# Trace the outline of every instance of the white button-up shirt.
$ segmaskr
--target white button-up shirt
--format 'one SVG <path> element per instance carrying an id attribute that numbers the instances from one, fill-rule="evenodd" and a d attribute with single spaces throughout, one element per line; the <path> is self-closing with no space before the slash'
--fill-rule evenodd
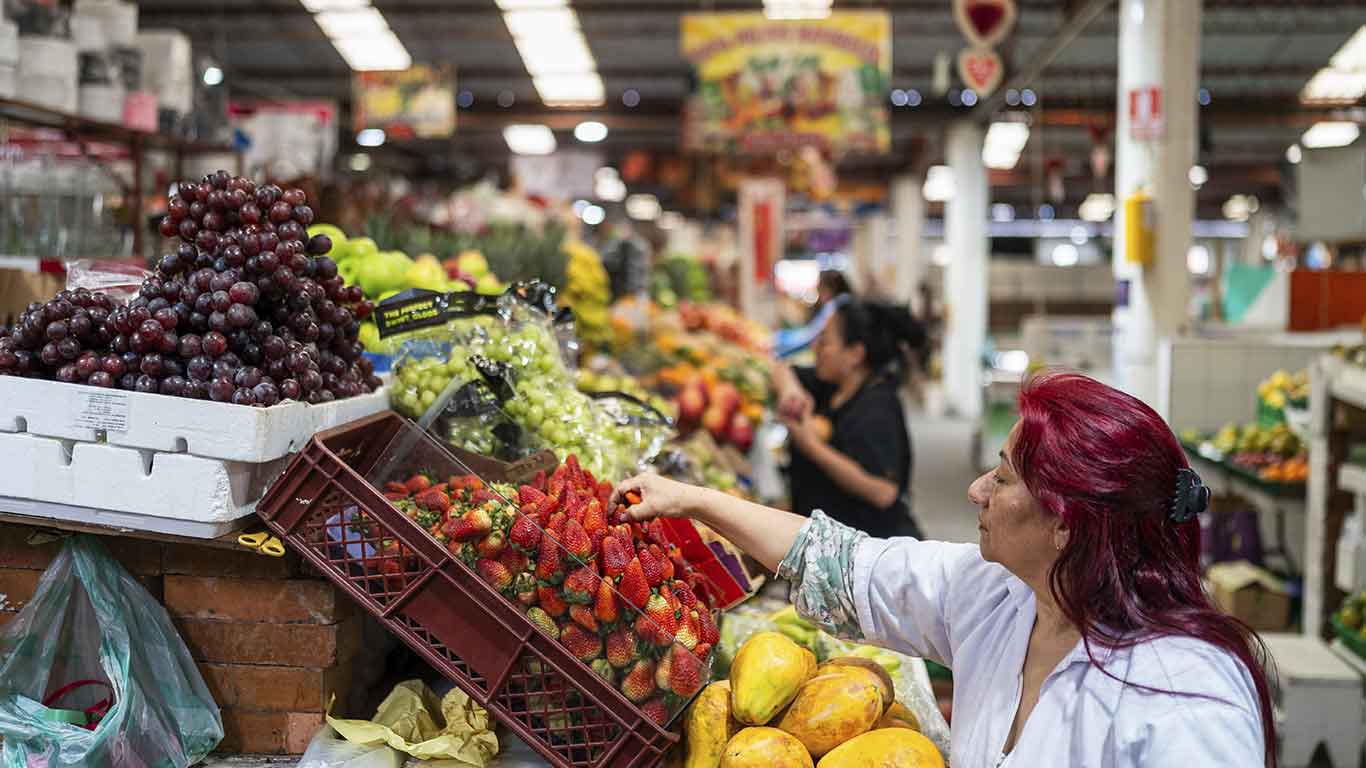
<path id="1" fill-rule="evenodd" d="M 1263 731 L 1253 678 L 1237 658 L 1204 641 L 1175 637 L 1156 638 L 1119 651 L 1091 646 L 1104 671 L 1092 665 L 1081 643 L 1045 678 L 1036 704 L 1009 754 L 1002 754 L 1021 696 L 1023 666 L 1036 611 L 1036 597 L 1029 587 L 1002 567 L 983 560 L 977 545 L 862 538 L 852 547 L 852 595 L 859 627 L 866 640 L 950 666 L 954 674 L 951 763 L 956 768 L 1184 768 L 1264 767 Z M 1147 692 L 1135 684 L 1197 696 Z"/>

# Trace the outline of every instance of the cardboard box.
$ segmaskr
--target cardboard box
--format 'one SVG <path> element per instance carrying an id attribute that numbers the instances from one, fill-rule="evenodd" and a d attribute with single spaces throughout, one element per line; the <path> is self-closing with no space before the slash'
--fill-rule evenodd
<path id="1" fill-rule="evenodd" d="M 1240 619 L 1258 631 L 1286 630 L 1290 626 L 1291 598 L 1288 589 L 1284 582 L 1266 570 L 1246 561 L 1215 564 L 1209 568 L 1208 577 L 1216 604 L 1224 611 Z"/>

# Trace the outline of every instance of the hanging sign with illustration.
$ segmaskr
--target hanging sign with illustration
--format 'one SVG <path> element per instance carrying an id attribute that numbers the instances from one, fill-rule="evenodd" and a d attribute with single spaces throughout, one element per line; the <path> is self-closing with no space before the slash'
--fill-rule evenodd
<path id="1" fill-rule="evenodd" d="M 1016 22 L 1017 10 L 1015 0 L 953 0 L 954 19 L 970 45 L 959 53 L 957 62 L 959 75 L 965 86 L 983 97 L 992 93 L 1002 82 L 1005 64 L 993 48 L 1006 38 Z"/>
<path id="2" fill-rule="evenodd" d="M 965 86 L 981 96 L 987 95 L 995 91 L 1003 77 L 1004 65 L 999 55 L 993 49 L 971 47 L 960 50 L 957 61 L 959 76 Z"/>

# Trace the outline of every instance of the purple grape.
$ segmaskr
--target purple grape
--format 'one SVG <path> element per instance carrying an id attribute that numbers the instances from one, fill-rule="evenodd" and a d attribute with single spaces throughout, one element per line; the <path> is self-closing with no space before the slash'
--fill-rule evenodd
<path id="1" fill-rule="evenodd" d="M 81 353 L 81 346 L 78 340 L 68 336 L 57 343 L 57 349 L 63 359 L 70 361 L 75 359 Z"/>
<path id="2" fill-rule="evenodd" d="M 179 375 L 171 375 L 162 380 L 160 386 L 160 390 L 161 394 L 173 396 L 181 396 L 184 392 L 187 381 Z"/>
<path id="3" fill-rule="evenodd" d="M 202 338 L 195 334 L 187 334 L 180 337 L 177 349 L 177 353 L 180 357 L 188 360 L 203 353 Z"/>
<path id="4" fill-rule="evenodd" d="M 236 405 L 242 405 L 251 406 L 256 405 L 256 398 L 254 393 L 251 389 L 243 388 L 239 388 L 234 391 L 231 397 L 231 402 Z"/>
<path id="5" fill-rule="evenodd" d="M 280 396 L 278 388 L 273 384 L 267 382 L 263 382 L 253 387 L 253 392 L 257 400 L 258 404 L 267 407 L 274 405 L 279 402 Z"/>
<path id="6" fill-rule="evenodd" d="M 211 399 L 218 402 L 225 402 L 231 399 L 235 390 L 232 381 L 227 378 L 215 378 L 208 384 L 208 394 Z"/>
<path id="7" fill-rule="evenodd" d="M 159 378 L 164 374 L 161 354 L 151 353 L 143 356 L 140 367 L 140 371 L 146 375 Z"/>
<path id="8" fill-rule="evenodd" d="M 206 356 L 201 355 L 193 357 L 189 360 L 186 366 L 186 373 L 190 379 L 198 381 L 207 381 L 212 374 L 213 368 L 213 363 L 211 359 Z"/>
<path id="9" fill-rule="evenodd" d="M 111 353 L 105 355 L 102 359 L 101 364 L 102 370 L 111 376 L 115 378 L 121 377 L 127 369 L 121 356 L 116 354 Z"/>
<path id="10" fill-rule="evenodd" d="M 93 352 L 84 352 L 77 360 L 75 364 L 78 376 L 82 380 L 87 379 L 94 373 L 100 369 L 101 362 L 99 357 Z"/>
<path id="11" fill-rule="evenodd" d="M 279 387 L 282 399 L 298 399 L 303 392 L 297 380 L 289 378 L 281 380 Z"/>
<path id="12" fill-rule="evenodd" d="M 255 284 L 247 282 L 237 282 L 232 285 L 228 292 L 229 297 L 231 301 L 240 304 L 248 305 L 255 304 L 259 298 L 259 290 Z"/>
<path id="13" fill-rule="evenodd" d="M 331 240 L 326 234 L 319 234 L 311 237 L 307 244 L 308 253 L 315 255 L 320 255 L 325 254 L 331 251 L 333 245 Z"/>
<path id="14" fill-rule="evenodd" d="M 228 343 L 227 339 L 221 332 L 215 331 L 211 331 L 202 337 L 202 346 L 205 354 L 216 358 L 226 354 L 228 347 Z"/>
<path id="15" fill-rule="evenodd" d="M 113 387 L 115 383 L 115 377 L 104 371 L 96 371 L 89 376 L 87 383 L 93 386 L 108 388 Z"/>
<path id="16" fill-rule="evenodd" d="M 146 393 L 156 393 L 159 389 L 159 383 L 157 379 L 150 375 L 144 374 L 137 377 L 135 385 L 136 391 Z"/>
<path id="17" fill-rule="evenodd" d="M 174 309 L 167 307 L 156 311 L 153 318 L 163 329 L 169 331 L 175 329 L 178 323 L 179 318 Z"/>
<path id="18" fill-rule="evenodd" d="M 77 366 L 72 363 L 67 363 L 58 368 L 56 372 L 56 380 L 67 383 L 75 383 L 78 379 Z"/>
<path id="19" fill-rule="evenodd" d="M 282 200 L 272 204 L 269 209 L 268 214 L 269 220 L 273 223 L 279 224 L 290 220 L 292 216 L 293 210 L 291 205 Z"/>

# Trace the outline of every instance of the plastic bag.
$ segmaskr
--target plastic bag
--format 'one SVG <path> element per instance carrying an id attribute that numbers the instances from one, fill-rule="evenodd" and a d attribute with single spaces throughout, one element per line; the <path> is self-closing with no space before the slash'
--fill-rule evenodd
<path id="1" fill-rule="evenodd" d="M 123 261 L 84 259 L 66 263 L 67 275 L 66 288 L 70 290 L 85 288 L 91 291 L 100 291 L 119 301 L 125 301 L 137 296 L 140 288 L 145 279 L 152 276 L 151 272 L 135 264 Z"/>
<path id="2" fill-rule="evenodd" d="M 453 688 L 440 700 L 422 680 L 409 680 L 397 685 L 379 706 L 372 720 L 350 720 L 327 717 L 328 724 L 352 743 L 363 745 L 386 745 L 438 768 L 484 768 L 498 752 L 498 742 L 493 730 L 493 722 L 487 711 L 480 707 L 461 689 Z"/>
<path id="3" fill-rule="evenodd" d="M 7 768 L 59 768 L 67 766 L 108 766 L 112 768 L 183 768 L 203 759 L 224 737 L 220 713 L 186 647 L 163 609 L 106 551 L 94 537 L 82 536 L 69 539 L 40 581 L 34 597 L 0 633 L 0 766 Z M 71 712 L 83 710 L 110 694 L 102 685 L 87 686 L 63 698 L 60 711 L 41 704 L 52 694 L 80 680 L 106 684 L 113 689 L 113 704 L 92 729 L 61 719 Z"/>
<path id="4" fill-rule="evenodd" d="M 400 768 L 404 761 L 404 755 L 384 744 L 370 746 L 353 744 L 339 737 L 330 726 L 323 726 L 312 740 L 295 768 Z"/>

